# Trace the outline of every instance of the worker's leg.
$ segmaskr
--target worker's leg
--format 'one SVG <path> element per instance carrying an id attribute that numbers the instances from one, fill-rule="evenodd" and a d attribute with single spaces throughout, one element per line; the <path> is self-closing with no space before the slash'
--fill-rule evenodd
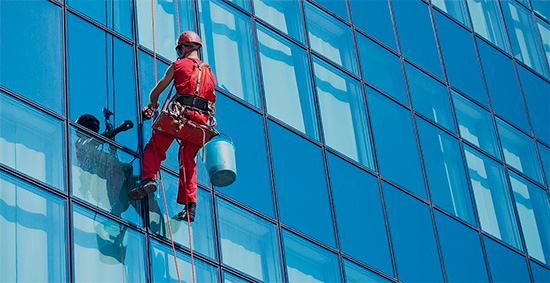
<path id="1" fill-rule="evenodd" d="M 166 152 L 172 143 L 174 138 L 163 134 L 157 131 L 154 131 L 150 140 L 147 144 L 143 153 L 143 171 L 141 179 L 142 181 L 146 179 L 151 178 L 156 179 L 156 175 L 160 168 L 161 162 L 166 159 Z"/>
<path id="2" fill-rule="evenodd" d="M 199 149 L 199 147 L 189 144 L 182 144 L 179 150 L 179 165 L 180 163 L 179 174 L 178 189 L 177 202 L 181 204 L 192 203 L 196 203 L 197 182 L 196 169 L 195 157 Z"/>

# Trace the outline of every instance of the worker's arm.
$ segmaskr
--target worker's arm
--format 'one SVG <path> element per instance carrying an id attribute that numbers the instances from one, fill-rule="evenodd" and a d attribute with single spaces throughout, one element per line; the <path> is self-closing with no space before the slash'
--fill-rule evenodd
<path id="1" fill-rule="evenodd" d="M 172 64 L 167 70 L 165 74 L 162 79 L 161 79 L 153 89 L 150 94 L 149 101 L 147 106 L 152 109 L 156 109 L 159 105 L 158 99 L 161 93 L 163 92 L 173 79 L 174 72 L 174 68 Z"/>

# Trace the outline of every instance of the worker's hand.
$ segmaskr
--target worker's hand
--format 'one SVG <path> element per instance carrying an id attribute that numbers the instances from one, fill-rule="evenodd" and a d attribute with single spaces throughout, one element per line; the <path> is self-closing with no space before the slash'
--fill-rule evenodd
<path id="1" fill-rule="evenodd" d="M 149 101 L 147 107 L 152 109 L 153 110 L 157 109 L 159 106 L 159 102 L 157 101 L 153 103 L 154 102 Z"/>
<path id="2" fill-rule="evenodd" d="M 153 109 L 149 107 L 145 107 L 142 109 L 142 113 L 144 120 L 146 120 L 151 119 L 153 115 L 154 109 Z"/>

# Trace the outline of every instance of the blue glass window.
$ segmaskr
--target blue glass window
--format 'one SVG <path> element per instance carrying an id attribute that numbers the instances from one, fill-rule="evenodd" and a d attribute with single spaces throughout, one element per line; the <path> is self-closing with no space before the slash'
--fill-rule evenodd
<path id="1" fill-rule="evenodd" d="M 210 193 L 202 189 L 198 188 L 197 193 L 197 204 L 195 221 L 191 223 L 191 235 L 193 242 L 193 249 L 194 251 L 213 259 L 215 258 L 214 241 L 212 215 Z M 176 203 L 178 180 L 175 176 L 163 171 L 162 176 L 168 210 L 168 214 L 170 217 L 170 223 L 174 241 L 189 248 L 189 240 L 188 223 L 175 218 L 176 214 L 180 212 L 184 206 L 180 204 Z M 167 238 L 170 238 L 168 224 L 166 221 L 166 212 L 160 183 L 158 183 L 158 189 L 153 195 L 149 195 L 148 199 L 149 205 L 149 226 L 152 231 Z"/>
<path id="2" fill-rule="evenodd" d="M 229 186 L 225 187 L 216 187 L 216 190 L 270 217 L 275 218 L 273 199 L 270 177 L 265 134 L 262 116 L 232 100 L 223 95 L 219 95 L 216 104 L 216 117 L 218 124 L 216 128 L 219 132 L 230 135 L 235 145 L 236 163 L 238 176 L 235 182 Z"/>
<path id="3" fill-rule="evenodd" d="M 549 2 L 545 0 L 532 0 L 529 2 L 531 2 L 533 10 L 534 11 L 539 15 L 544 18 L 548 21 L 550 21 L 550 2 Z"/>
<path id="4" fill-rule="evenodd" d="M 423 115 L 454 133 L 456 132 L 449 98 L 446 87 L 438 81 L 429 76 L 409 63 L 405 63 L 405 68 L 407 75 L 407 79 L 413 108 Z"/>
<path id="5" fill-rule="evenodd" d="M 369 168 L 374 169 L 373 159 L 363 99 L 359 82 L 343 73 L 337 70 L 318 58 L 314 56 L 314 64 L 315 78 L 325 142 L 329 146 L 343 153 L 353 159 Z"/>
<path id="6" fill-rule="evenodd" d="M 329 199 L 321 150 L 318 146 L 313 144 L 272 122 L 268 122 L 272 158 L 280 221 L 287 225 L 304 233 L 332 247 L 336 247 Z"/>
<path id="7" fill-rule="evenodd" d="M 442 79 L 444 78 L 436 43 L 433 26 L 430 17 L 428 6 L 421 1 L 397 0 L 392 1 L 399 39 L 403 55 L 438 77 Z"/>
<path id="8" fill-rule="evenodd" d="M 437 250 L 436 241 L 429 208 L 428 206 L 387 183 L 383 183 L 383 188 L 387 214 L 399 279 L 404 282 L 443 282 L 443 277 Z"/>
<path id="9" fill-rule="evenodd" d="M 0 263 L 0 282 L 67 282 L 66 237 L 65 204 L 64 200 L 0 171 L 0 228 L 1 232 L 0 241 Z M 2 123 L 6 120 L 1 119 Z"/>
<path id="10" fill-rule="evenodd" d="M 328 9 L 330 11 L 341 17 L 345 20 L 348 20 L 348 13 L 347 9 L 346 2 L 345 0 L 313 0 L 316 2 L 320 4 L 324 7 Z"/>
<path id="11" fill-rule="evenodd" d="M 224 272 L 223 275 L 224 280 L 223 283 L 248 283 L 249 281 L 243 279 L 237 276 L 227 272 Z"/>
<path id="12" fill-rule="evenodd" d="M 394 182 L 412 192 L 424 198 L 427 197 L 413 125 L 410 112 L 379 93 L 367 87 L 367 97 L 373 130 L 374 141 L 376 148 L 380 171 L 382 175 L 390 179 Z"/>
<path id="13" fill-rule="evenodd" d="M 463 24 L 469 27 L 467 9 L 464 1 L 460 0 L 431 0 L 432 4 Z"/>
<path id="14" fill-rule="evenodd" d="M 261 107 L 259 92 L 256 62 L 255 53 L 251 29 L 251 23 L 249 17 L 226 4 L 217 0 L 208 1 L 202 0 L 197 2 L 199 3 L 199 15 L 203 47 L 203 60 L 210 65 L 216 75 L 218 87 L 238 97 L 259 108 Z"/>
<path id="15" fill-rule="evenodd" d="M 390 281 L 377 274 L 359 266 L 348 260 L 344 259 L 344 267 L 346 282 L 349 283 L 390 283 Z"/>
<path id="16" fill-rule="evenodd" d="M 283 32 L 300 42 L 304 44 L 305 38 L 303 28 L 303 23 L 300 8 L 299 1 L 283 0 L 274 1 L 272 0 L 254 0 L 254 10 L 256 15 Z"/>
<path id="17" fill-rule="evenodd" d="M 541 283 L 550 282 L 550 270 L 547 269 L 538 264 L 533 262 L 534 261 L 530 261 L 531 270 L 533 275 L 534 281 L 536 283 Z"/>
<path id="18" fill-rule="evenodd" d="M 392 276 L 393 270 L 381 200 L 378 185 L 377 178 L 343 160 L 330 153 L 327 155 L 335 213 L 339 235 L 340 247 L 342 252 L 355 258 Z"/>
<path id="19" fill-rule="evenodd" d="M 112 126 L 117 127 L 127 120 L 133 121 L 134 125 L 137 125 L 137 106 L 135 94 L 134 59 L 132 46 L 106 33 L 100 29 L 72 14 L 68 14 L 68 56 L 69 110 L 71 120 L 76 121 L 81 115 L 90 114 L 96 117 L 102 124 L 100 131 L 108 131 L 103 108 L 110 110 L 114 115 L 107 120 Z M 119 133 L 114 139 L 135 151 L 138 146 L 138 131 L 136 126 L 129 130 Z M 86 56 L 82 56 L 82 50 L 87 50 Z"/>
<path id="20" fill-rule="evenodd" d="M 474 30 L 477 33 L 492 43 L 506 52 L 510 54 L 510 48 L 507 42 L 506 34 L 500 10 L 498 1 L 490 0 L 466 0 L 467 2 Z"/>
<path id="21" fill-rule="evenodd" d="M 513 251 L 491 239 L 485 236 L 483 238 L 485 245 L 485 249 L 487 256 L 490 272 L 493 282 L 531 282 L 526 263 L 525 257 Z"/>
<path id="22" fill-rule="evenodd" d="M 535 258 L 548 265 L 550 262 L 550 235 L 550 208 L 547 194 L 545 190 L 538 187 L 516 174 L 509 171 L 509 175 L 512 189 L 522 228 L 528 252 L 531 257 Z"/>
<path id="23" fill-rule="evenodd" d="M 175 49 L 178 33 L 178 20 L 179 24 L 180 33 L 189 30 L 194 30 L 193 1 L 184 1 L 140 0 L 136 0 L 135 3 L 138 38 L 139 44 L 153 50 L 153 23 L 155 29 L 154 33 L 155 47 L 157 54 L 161 55 L 170 60 L 176 60 L 177 56 Z M 154 24 L 153 21 L 153 10 L 154 12 Z M 178 5 L 176 8 L 176 2 Z"/>
<path id="24" fill-rule="evenodd" d="M 258 41 L 267 109 L 268 113 L 299 130 L 305 133 L 315 139 L 319 140 L 318 126 L 316 122 L 316 114 L 314 100 L 306 51 L 301 48 L 264 27 L 258 23 Z M 298 3 L 293 1 L 288 1 L 287 3 Z"/>
<path id="25" fill-rule="evenodd" d="M 218 224 L 221 248 L 222 262 L 227 265 L 246 273 L 251 276 L 265 282 L 282 282 L 282 277 L 276 227 L 275 225 L 245 211 L 220 198 L 217 198 Z"/>
<path id="26" fill-rule="evenodd" d="M 534 132 L 535 136 L 550 145 L 550 111 L 548 111 L 550 104 L 550 96 L 547 94 L 550 93 L 550 84 L 549 84 L 537 76 L 518 64 L 517 66 L 524 95 Z"/>
<path id="27" fill-rule="evenodd" d="M 538 147 L 538 150 L 540 155 L 542 167 L 543 167 L 546 178 L 547 183 L 550 183 L 550 149 L 540 143 L 537 143 Z"/>
<path id="28" fill-rule="evenodd" d="M 532 139 L 505 122 L 499 119 L 497 119 L 498 130 L 504 154 L 504 158 L 507 164 L 515 168 L 521 172 L 542 184 L 543 182 L 541 169 L 537 157 L 534 143 Z"/>
<path id="29" fill-rule="evenodd" d="M 363 79 L 370 83 L 385 93 L 390 95 L 404 104 L 409 105 L 408 100 L 401 62 L 399 57 L 357 32 L 356 36 L 361 64 Z"/>
<path id="30" fill-rule="evenodd" d="M 530 129 L 518 81 L 514 68 L 513 61 L 496 49 L 482 40 L 477 39 L 478 48 L 480 55 L 488 90 L 493 110 L 501 116 L 509 120 L 526 131 L 530 131 Z"/>
<path id="31" fill-rule="evenodd" d="M 452 95 L 460 133 L 461 137 L 485 151 L 498 158 L 500 157 L 493 121 L 490 113 L 452 90 Z"/>
<path id="32" fill-rule="evenodd" d="M 13 168 L 36 179 L 60 190 L 65 190 L 64 181 L 64 176 L 65 168 L 63 158 L 64 147 L 63 136 L 63 123 L 56 119 L 0 92 L 0 163 Z"/>
<path id="33" fill-rule="evenodd" d="M 42 105 L 58 113 L 63 115 L 63 63 L 61 27 L 62 20 L 61 8 L 46 0 L 24 0 L 20 1 L 0 1 L 0 17 L 2 21 L 0 28 L 3 40 L 0 46 L 0 85 L 5 87 Z"/>
<path id="34" fill-rule="evenodd" d="M 445 210 L 471 224 L 475 226 L 475 217 L 470 194 L 459 145 L 456 139 L 421 119 L 417 118 L 417 124 L 422 151 L 432 202 Z"/>
<path id="35" fill-rule="evenodd" d="M 549 24 L 545 22 L 541 19 L 540 18 L 536 18 L 536 20 L 538 28 L 541 38 L 542 42 L 543 52 L 545 53 L 547 62 L 550 68 L 550 24 Z M 549 4 L 549 8 L 550 10 L 550 6 Z"/>
<path id="36" fill-rule="evenodd" d="M 232 3 L 245 10 L 246 11 L 250 11 L 250 4 L 248 0 L 225 0 Z"/>
<path id="37" fill-rule="evenodd" d="M 290 232 L 283 230 L 282 233 L 283 238 L 287 277 L 289 282 L 341 282 L 337 255 L 314 244 Z"/>
<path id="38" fill-rule="evenodd" d="M 503 12 L 508 28 L 508 32 L 515 58 L 521 61 L 543 76 L 548 77 L 548 72 L 545 65 L 544 54 L 541 43 L 540 43 L 537 30 L 531 12 L 516 2 L 508 0 L 503 0 L 502 3 Z"/>
<path id="39" fill-rule="evenodd" d="M 172 248 L 168 245 L 162 244 L 155 240 L 150 240 L 152 278 L 152 282 L 174 283 L 178 282 L 178 278 Z M 217 268 L 195 257 L 193 260 L 196 282 L 219 282 Z M 181 282 L 193 282 L 193 276 L 191 262 L 191 258 L 186 254 L 179 251 L 176 252 L 177 262 Z"/>
<path id="40" fill-rule="evenodd" d="M 132 33 L 131 0 L 104 0 L 100 1 L 80 0 L 67 0 L 67 5 L 85 14 L 101 24 L 118 32 L 129 38 L 132 38 Z"/>
<path id="41" fill-rule="evenodd" d="M 488 276 L 478 232 L 471 229 L 436 210 L 434 213 L 445 268 L 448 282 L 489 282 Z"/>
<path id="42" fill-rule="evenodd" d="M 475 100 L 488 107 L 487 97 L 483 81 L 480 66 L 478 61 L 474 44 L 471 32 L 463 28 L 445 16 L 438 12 L 434 12 L 435 21 L 437 25 L 439 40 L 446 70 L 448 78 L 450 84 Z"/>
<path id="43" fill-rule="evenodd" d="M 394 50 L 397 50 L 397 46 L 390 10 L 389 4 L 387 0 L 378 1 L 350 0 L 351 11 L 354 25 L 380 41 Z"/>
<path id="44" fill-rule="evenodd" d="M 465 145 L 465 154 L 467 163 L 469 170 L 469 175 L 473 191 L 482 229 L 490 234 L 521 250 L 521 245 L 517 225 L 513 211 L 513 207 L 506 182 L 502 165 L 490 159 L 484 155 Z"/>
<path id="45" fill-rule="evenodd" d="M 145 244 L 143 235 L 123 225 L 75 204 L 73 207 L 73 231 L 72 233 L 74 241 L 73 249 L 74 261 L 74 277 L 76 282 L 94 281 L 97 282 L 146 282 L 145 269 Z"/>
<path id="46" fill-rule="evenodd" d="M 341 66 L 347 69 L 353 73 L 357 74 L 358 68 L 354 51 L 354 46 L 350 27 L 334 18 L 305 0 L 304 5 L 310 45 L 312 49 Z"/>

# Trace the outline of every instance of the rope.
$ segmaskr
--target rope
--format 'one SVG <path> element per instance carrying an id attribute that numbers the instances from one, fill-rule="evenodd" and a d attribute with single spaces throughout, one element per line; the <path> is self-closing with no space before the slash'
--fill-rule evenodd
<path id="1" fill-rule="evenodd" d="M 179 1 L 175 0 L 175 11 L 176 15 L 177 29 L 177 36 L 179 36 L 180 32 L 179 16 L 178 11 L 178 2 Z"/>

